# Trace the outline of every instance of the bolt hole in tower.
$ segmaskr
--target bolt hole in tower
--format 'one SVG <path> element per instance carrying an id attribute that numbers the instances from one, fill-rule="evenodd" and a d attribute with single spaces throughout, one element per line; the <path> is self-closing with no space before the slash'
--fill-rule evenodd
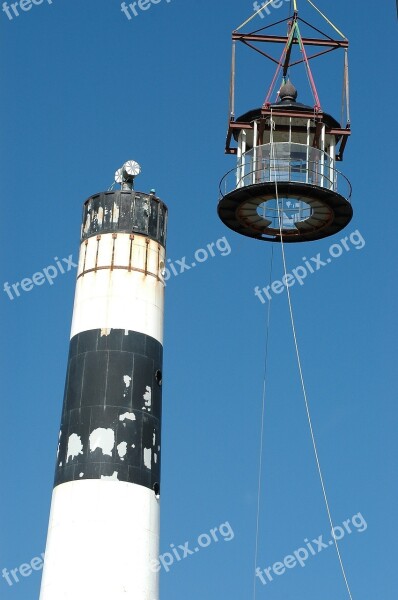
<path id="1" fill-rule="evenodd" d="M 346 227 L 352 218 L 350 182 L 338 168 L 338 163 L 342 161 L 346 144 L 350 134 L 348 80 L 348 42 L 345 38 L 336 40 L 299 17 L 297 10 L 286 19 L 250 33 L 235 30 L 232 35 L 233 45 L 231 78 L 230 114 L 225 153 L 236 155 L 238 164 L 221 179 L 218 213 L 225 225 L 240 234 L 265 241 L 283 242 L 299 242 L 316 240 L 333 235 Z M 235 118 L 236 44 L 241 44 L 256 51 L 278 65 L 264 102 L 259 107 L 248 111 Z M 344 87 L 347 104 L 347 122 L 345 127 L 322 109 L 311 68 L 311 60 L 337 50 L 344 51 Z M 299 64 L 304 65 L 314 100 L 314 105 L 298 102 L 298 92 L 292 81 Z M 264 31 L 283 24 L 285 28 L 285 35 L 270 35 Z M 263 50 L 265 44 L 272 47 L 283 47 L 282 54 L 274 56 Z M 311 37 L 302 37 L 302 28 L 310 31 Z M 308 54 L 307 48 L 315 49 L 315 54 Z M 274 93 L 277 83 L 279 91 Z M 276 185 L 278 190 L 278 200 L 276 196 Z"/>

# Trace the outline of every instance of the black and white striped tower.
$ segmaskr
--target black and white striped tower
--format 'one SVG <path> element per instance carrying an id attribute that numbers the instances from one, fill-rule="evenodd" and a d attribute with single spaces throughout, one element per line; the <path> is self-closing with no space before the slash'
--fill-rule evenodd
<path id="1" fill-rule="evenodd" d="M 40 600 L 159 600 L 158 573 L 154 565 L 159 553 L 160 462 L 162 359 L 165 254 L 167 207 L 153 192 L 149 194 L 133 191 L 133 180 L 140 170 L 137 163 L 130 161 L 115 173 L 122 189 L 95 194 L 84 203 L 80 251 L 67 373 L 55 477 Z"/>

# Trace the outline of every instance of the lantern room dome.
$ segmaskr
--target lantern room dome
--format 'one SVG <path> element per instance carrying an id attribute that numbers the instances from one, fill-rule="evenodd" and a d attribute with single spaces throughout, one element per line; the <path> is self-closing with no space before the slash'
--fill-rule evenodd
<path id="1" fill-rule="evenodd" d="M 283 85 L 282 86 L 279 93 L 279 97 L 281 102 L 287 100 L 296 101 L 298 94 L 297 90 L 293 84 L 289 81 Z"/>
<path id="2" fill-rule="evenodd" d="M 314 116 L 314 107 L 303 104 L 296 101 L 298 94 L 296 87 L 289 81 L 280 87 L 279 97 L 279 101 L 270 105 L 250 110 L 236 118 L 235 123 L 237 124 L 242 123 L 242 125 L 251 123 L 260 119 L 264 118 L 264 108 L 267 108 L 267 113 L 269 116 L 269 110 L 274 110 L 280 112 L 293 113 L 300 113 L 301 117 L 294 116 L 295 124 L 308 117 Z M 327 113 L 321 112 L 322 122 L 326 125 L 327 129 L 340 129 L 341 125 L 336 119 Z M 233 138 L 237 141 L 241 130 L 237 126 L 233 132 Z M 336 141 L 340 140 L 340 136 L 336 136 Z"/>

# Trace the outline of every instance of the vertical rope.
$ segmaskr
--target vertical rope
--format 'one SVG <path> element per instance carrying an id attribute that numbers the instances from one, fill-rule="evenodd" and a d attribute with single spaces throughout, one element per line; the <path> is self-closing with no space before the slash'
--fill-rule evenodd
<path id="1" fill-rule="evenodd" d="M 300 354 L 293 311 L 290 290 L 287 286 L 287 293 L 292 330 L 296 355 L 301 384 L 307 416 L 316 462 L 329 522 L 333 532 L 334 526 L 324 480 L 321 468 L 315 437 L 304 378 Z M 287 268 L 282 228 L 282 212 L 280 208 L 280 202 L 279 198 L 277 178 L 275 174 L 275 187 L 278 210 L 279 229 L 280 233 L 282 256 L 285 277 L 287 277 Z M 353 600 L 337 539 L 333 534 L 333 539 L 344 580 L 350 600 Z M 271 142 L 271 160 L 274 159 L 274 171 L 276 174 L 275 165 L 275 153 L 274 144 Z"/>
<path id="2" fill-rule="evenodd" d="M 254 565 L 253 588 L 253 600 L 256 600 L 256 571 L 258 559 L 259 531 L 262 484 L 263 447 L 264 445 L 264 424 L 265 410 L 266 392 L 268 357 L 269 332 L 270 326 L 271 304 L 271 300 L 268 300 L 268 307 L 266 323 L 266 338 L 265 347 L 264 370 L 262 401 L 261 429 L 260 438 L 260 451 L 259 462 L 258 483 L 257 506 L 256 527 L 255 550 Z M 271 250 L 269 286 L 272 282 L 274 250 L 272 245 Z"/>

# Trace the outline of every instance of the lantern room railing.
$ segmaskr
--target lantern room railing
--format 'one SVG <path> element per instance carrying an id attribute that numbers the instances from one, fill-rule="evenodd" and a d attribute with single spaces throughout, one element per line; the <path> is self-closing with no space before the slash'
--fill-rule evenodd
<path id="1" fill-rule="evenodd" d="M 278 142 L 258 146 L 244 153 L 238 161 L 238 165 L 224 176 L 220 184 L 220 190 L 222 197 L 238 188 L 257 184 L 275 182 L 293 182 L 321 187 L 338 193 L 349 200 L 352 192 L 351 185 L 347 178 L 334 167 L 334 160 L 325 152 L 307 145 L 287 142 Z"/>

